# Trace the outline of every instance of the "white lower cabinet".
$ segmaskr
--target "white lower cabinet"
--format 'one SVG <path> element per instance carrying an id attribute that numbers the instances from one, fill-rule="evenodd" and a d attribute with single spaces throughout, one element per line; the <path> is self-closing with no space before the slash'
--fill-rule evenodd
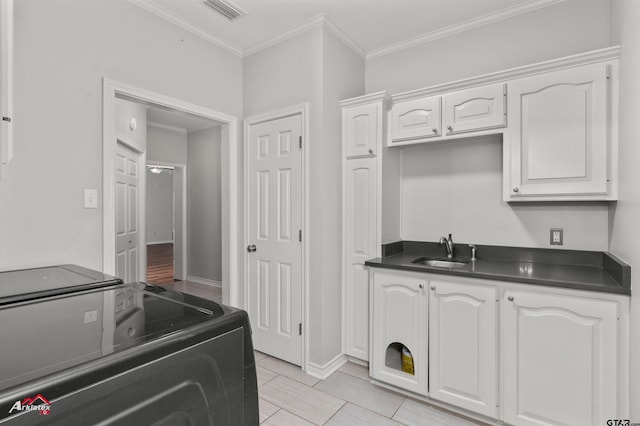
<path id="1" fill-rule="evenodd" d="M 497 287 L 462 282 L 430 280 L 429 313 L 429 397 L 491 417 L 497 417 L 498 390 L 497 385 L 497 343 L 498 339 L 497 294 Z"/>
<path id="2" fill-rule="evenodd" d="M 509 424 L 526 426 L 555 425 L 606 425 L 608 419 L 622 418 L 618 407 L 619 393 L 619 378 L 618 302 L 542 293 L 506 290 L 502 312 L 504 399 L 504 421 Z"/>
<path id="3" fill-rule="evenodd" d="M 605 425 L 609 419 L 625 419 L 629 417 L 628 372 L 628 341 L 629 297 L 573 290 L 548 288 L 503 282 L 376 268 L 370 268 L 369 276 L 372 293 L 370 314 L 371 328 L 370 373 L 373 379 L 464 410 L 467 415 L 478 414 L 483 419 L 496 419 L 513 426 L 587 426 Z M 403 346 L 412 351 L 414 375 L 402 371 L 401 363 Z"/>
<path id="4" fill-rule="evenodd" d="M 371 314 L 372 328 L 372 347 L 370 357 L 370 372 L 374 379 L 396 386 L 423 396 L 427 395 L 428 364 L 427 343 L 427 317 L 428 303 L 427 280 L 425 274 L 396 271 L 388 272 L 373 268 L 370 273 L 373 293 Z M 403 347 L 410 351 L 413 361 L 413 375 L 402 370 L 402 351 Z"/>

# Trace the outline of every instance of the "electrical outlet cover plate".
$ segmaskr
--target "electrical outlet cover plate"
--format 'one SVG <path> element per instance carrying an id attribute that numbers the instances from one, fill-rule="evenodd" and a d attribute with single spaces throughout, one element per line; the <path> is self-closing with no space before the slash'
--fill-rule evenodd
<path id="1" fill-rule="evenodd" d="M 563 228 L 551 228 L 550 231 L 550 244 L 553 245 L 563 245 Z"/>

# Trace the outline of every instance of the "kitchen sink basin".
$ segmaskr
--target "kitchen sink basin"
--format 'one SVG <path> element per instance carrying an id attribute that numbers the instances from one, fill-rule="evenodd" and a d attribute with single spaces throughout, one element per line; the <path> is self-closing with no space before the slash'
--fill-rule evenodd
<path id="1" fill-rule="evenodd" d="M 469 262 L 465 262 L 458 260 L 449 260 L 435 259 L 423 258 L 419 258 L 411 262 L 415 264 L 433 267 L 450 268 L 456 268 L 465 266 Z"/>

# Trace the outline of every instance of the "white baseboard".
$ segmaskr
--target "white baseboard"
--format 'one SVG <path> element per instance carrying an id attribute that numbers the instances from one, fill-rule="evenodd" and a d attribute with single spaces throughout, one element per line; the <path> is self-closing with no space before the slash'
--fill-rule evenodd
<path id="1" fill-rule="evenodd" d="M 204 278 L 190 275 L 188 275 L 187 278 L 188 281 L 192 281 L 197 283 L 220 288 L 222 287 L 222 283 L 218 281 Z"/>
<path id="2" fill-rule="evenodd" d="M 147 242 L 148 247 L 150 245 L 168 244 L 170 243 L 172 244 L 175 242 L 172 240 L 168 240 L 170 241 L 163 241 L 151 242 Z"/>
<path id="3" fill-rule="evenodd" d="M 347 357 L 343 354 L 340 354 L 324 365 L 322 366 L 311 362 L 307 362 L 306 369 L 306 373 L 321 380 L 325 380 L 327 378 L 336 371 L 348 361 Z"/>

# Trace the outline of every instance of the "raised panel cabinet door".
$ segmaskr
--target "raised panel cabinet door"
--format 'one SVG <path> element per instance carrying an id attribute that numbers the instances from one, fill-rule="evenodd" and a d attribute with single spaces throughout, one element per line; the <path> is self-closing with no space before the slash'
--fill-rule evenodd
<path id="1" fill-rule="evenodd" d="M 466 89 L 446 94 L 443 97 L 444 118 L 443 122 L 445 135 L 451 135 L 462 133 L 500 128 L 506 126 L 506 84 L 500 83 Z"/>
<path id="2" fill-rule="evenodd" d="M 509 144 L 510 187 L 505 189 L 512 199 L 550 195 L 587 195 L 604 197 L 607 193 L 608 153 L 607 107 L 608 91 L 607 75 L 608 69 L 606 64 L 593 64 L 520 79 L 509 83 L 509 130 L 505 136 L 504 144 Z"/>
<path id="3" fill-rule="evenodd" d="M 346 165 L 345 221 L 344 228 L 346 241 L 345 248 L 346 273 L 345 280 L 345 332 L 346 354 L 365 361 L 369 359 L 369 293 L 368 272 L 364 264 L 366 260 L 376 257 L 377 245 L 377 233 L 376 229 L 377 217 L 377 182 L 378 164 L 375 158 L 347 160 Z"/>
<path id="4" fill-rule="evenodd" d="M 427 313 L 428 307 L 427 278 L 420 274 L 403 273 L 399 271 L 389 272 L 372 269 L 373 291 L 373 299 L 371 316 L 372 333 L 371 375 L 375 379 L 421 395 L 427 395 L 428 362 L 427 345 Z M 403 347 L 409 350 L 412 356 L 414 373 L 411 374 L 402 370 L 402 352 Z"/>
<path id="5" fill-rule="evenodd" d="M 618 391 L 619 342 L 618 337 L 618 302 L 560 295 L 508 290 L 504 296 L 502 312 L 504 399 L 504 423 L 520 426 L 561 425 L 604 425 L 610 419 L 619 418 Z"/>
<path id="6" fill-rule="evenodd" d="M 343 119 L 345 130 L 345 134 L 346 154 L 347 158 L 370 156 L 375 155 L 377 148 L 379 135 L 381 135 L 381 129 L 379 129 L 381 116 L 380 103 L 376 103 L 344 108 Z"/>
<path id="7" fill-rule="evenodd" d="M 414 140 L 419 140 L 442 136 L 441 127 L 441 96 L 430 97 L 398 102 L 393 105 L 391 111 L 390 123 L 391 129 L 391 146 L 395 142 L 406 142 Z"/>
<path id="8" fill-rule="evenodd" d="M 429 312 L 429 397 L 452 404 L 491 417 L 496 417 L 497 413 L 497 288 L 488 286 L 430 280 Z"/>

